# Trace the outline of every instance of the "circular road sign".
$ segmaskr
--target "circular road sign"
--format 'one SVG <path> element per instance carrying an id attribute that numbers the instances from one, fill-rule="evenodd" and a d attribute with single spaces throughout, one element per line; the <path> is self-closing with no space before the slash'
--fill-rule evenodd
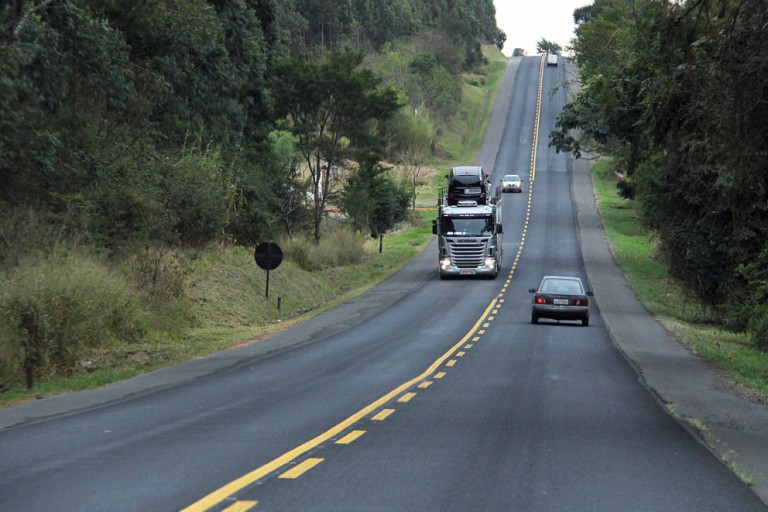
<path id="1" fill-rule="evenodd" d="M 254 259 L 259 267 L 266 270 L 274 270 L 281 264 L 283 257 L 283 253 L 280 247 L 276 244 L 269 242 L 265 242 L 256 247 L 254 255 Z"/>

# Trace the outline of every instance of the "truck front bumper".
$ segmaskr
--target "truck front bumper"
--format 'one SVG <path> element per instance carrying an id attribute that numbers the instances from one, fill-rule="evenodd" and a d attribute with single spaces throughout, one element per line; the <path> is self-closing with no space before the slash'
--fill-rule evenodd
<path id="1" fill-rule="evenodd" d="M 494 276 L 499 272 L 494 258 L 486 258 L 484 264 L 473 268 L 469 268 L 459 267 L 452 264 L 449 259 L 440 259 L 439 268 L 440 275 L 444 277 L 465 276 Z"/>

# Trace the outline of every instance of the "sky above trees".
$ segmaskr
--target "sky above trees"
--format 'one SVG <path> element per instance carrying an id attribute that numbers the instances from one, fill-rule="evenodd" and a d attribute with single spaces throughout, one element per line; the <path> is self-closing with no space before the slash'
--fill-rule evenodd
<path id="1" fill-rule="evenodd" d="M 573 18 L 573 12 L 576 8 L 591 4 L 591 0 L 494 0 L 498 28 L 506 33 L 507 39 L 503 51 L 506 55 L 510 56 L 515 48 L 523 48 L 527 55 L 536 55 L 536 42 L 543 38 L 558 43 L 564 48 L 570 45 L 570 41 L 574 36 L 575 25 Z"/>

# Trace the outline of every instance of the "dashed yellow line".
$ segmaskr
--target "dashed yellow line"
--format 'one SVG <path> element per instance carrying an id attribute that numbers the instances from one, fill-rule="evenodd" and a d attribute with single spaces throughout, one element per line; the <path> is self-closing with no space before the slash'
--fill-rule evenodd
<path id="1" fill-rule="evenodd" d="M 487 318 L 491 310 L 504 302 L 504 296 L 517 265 L 525 243 L 532 209 L 533 187 L 535 181 L 537 152 L 541 113 L 544 61 L 542 56 L 540 68 L 534 132 L 528 192 L 528 205 L 521 239 L 509 277 L 497 297 L 491 303 L 477 322 L 465 336 L 420 375 L 404 383 L 335 426 L 268 463 L 230 482 L 182 510 L 182 512 L 202 512 L 208 510 L 249 485 L 295 460 L 304 454 L 336 436 L 409 388 L 416 385 L 427 387 L 429 383 L 421 382 L 430 375 L 434 379 L 442 379 L 447 372 L 435 372 L 444 362 L 449 368 L 456 363 L 456 359 L 445 362 L 475 333 L 482 335 L 486 330 L 478 330 L 478 326 Z M 324 459 L 308 459 L 282 474 L 280 478 L 294 478 L 283 475 L 302 474 L 320 463 Z M 243 502 L 232 504 L 225 512 L 241 512 L 255 506 L 257 502 Z M 372 420 L 381 421 L 393 413 L 395 409 L 383 409 L 373 416 Z M 473 336 L 472 341 L 477 342 L 481 336 Z"/>
<path id="2" fill-rule="evenodd" d="M 336 441 L 335 444 L 347 445 L 352 443 L 367 432 L 363 430 L 354 430 L 349 433 L 342 438 Z"/>
<path id="3" fill-rule="evenodd" d="M 279 475 L 279 478 L 284 479 L 295 479 L 299 477 L 322 462 L 323 462 L 324 458 L 309 458 L 295 466 L 291 469 Z"/>
<path id="4" fill-rule="evenodd" d="M 543 56 L 540 64 L 534 128 L 533 143 L 530 160 L 528 195 L 526 213 L 520 242 L 506 283 L 503 287 L 499 302 L 503 302 L 502 296 L 505 294 L 507 288 L 517 267 L 526 239 L 530 222 L 533 200 L 533 192 L 536 175 L 536 164 L 539 134 L 540 128 L 543 84 L 544 72 L 544 57 Z"/>
<path id="5" fill-rule="evenodd" d="M 393 409 L 387 408 L 389 409 L 384 409 L 372 417 L 372 420 L 377 421 L 383 421 L 393 413 L 396 411 Z"/>
<path id="6" fill-rule="evenodd" d="M 413 392 L 409 392 L 400 397 L 397 401 L 401 403 L 405 403 L 409 402 L 412 398 L 416 396 L 417 393 Z"/>

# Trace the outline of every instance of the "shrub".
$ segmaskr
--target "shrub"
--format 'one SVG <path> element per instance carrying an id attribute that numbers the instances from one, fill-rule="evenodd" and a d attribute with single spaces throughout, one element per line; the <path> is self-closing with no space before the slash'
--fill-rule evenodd
<path id="1" fill-rule="evenodd" d="M 303 238 L 296 236 L 283 239 L 279 244 L 284 254 L 284 258 L 295 263 L 304 270 L 311 271 L 319 270 L 319 267 L 312 260 L 312 246 L 315 244 L 307 238 Z"/>
<path id="2" fill-rule="evenodd" d="M 324 235 L 319 244 L 309 238 L 291 237 L 280 242 L 285 258 L 295 263 L 305 270 L 310 271 L 317 271 L 328 268 L 355 264 L 361 262 L 365 254 L 365 251 L 362 240 L 348 229 L 338 228 Z"/>
<path id="3" fill-rule="evenodd" d="M 758 349 L 764 351 L 768 351 L 768 306 L 763 305 L 754 308 L 754 314 L 749 323 L 749 330 L 752 336 L 752 340 Z"/>
<path id="4" fill-rule="evenodd" d="M 125 279 L 114 274 L 101 262 L 90 256 L 75 253 L 22 261 L 20 266 L 13 270 L 0 289 L 0 332 L 3 336 L 0 342 L 0 382 L 17 382 L 24 376 L 28 388 L 32 388 L 36 379 L 72 373 L 86 350 L 93 347 L 104 347 L 113 342 L 137 340 L 144 332 L 141 310 L 138 298 Z"/>
<path id="5" fill-rule="evenodd" d="M 193 148 L 184 148 L 181 158 L 164 169 L 165 175 L 164 183 L 166 208 L 174 220 L 174 228 L 182 242 L 197 245 L 202 245 L 221 236 L 228 220 L 229 211 L 234 200 L 230 177 L 219 150 L 210 148 Z"/>
<path id="6" fill-rule="evenodd" d="M 66 219 L 57 219 L 52 215 L 27 206 L 11 206 L 0 201 L 0 266 L 4 267 L 17 265 L 24 255 L 33 252 L 45 252 L 50 250 L 54 240 L 69 236 Z"/>
<path id="7" fill-rule="evenodd" d="M 132 274 L 135 287 L 143 292 L 150 298 L 155 299 L 171 300 L 183 298 L 185 289 L 185 277 L 188 272 L 186 268 L 182 257 L 178 252 L 156 248 L 148 248 L 143 252 L 131 255 L 127 262 Z"/>
<path id="8" fill-rule="evenodd" d="M 365 250 L 360 239 L 347 229 L 337 229 L 324 237 L 316 248 L 316 258 L 320 263 L 323 268 L 338 266 L 352 265 L 360 262 L 365 254 Z"/>

